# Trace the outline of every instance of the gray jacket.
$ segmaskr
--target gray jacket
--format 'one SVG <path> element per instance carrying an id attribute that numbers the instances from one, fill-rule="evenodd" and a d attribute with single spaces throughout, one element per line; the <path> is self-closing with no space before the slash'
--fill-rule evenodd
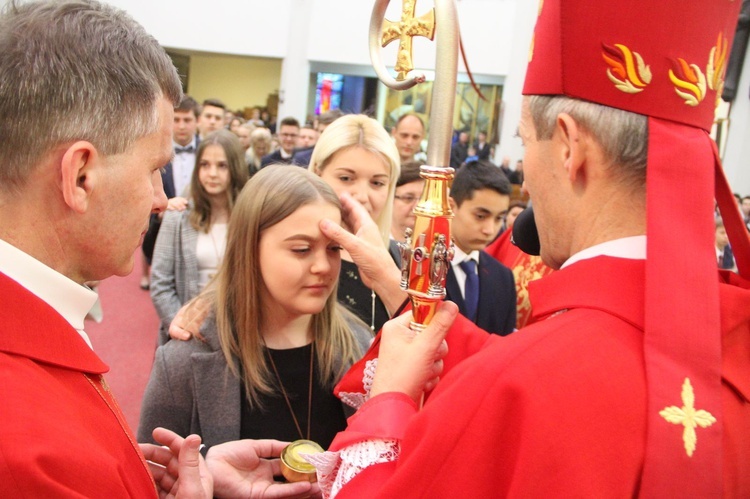
<path id="1" fill-rule="evenodd" d="M 144 395 L 138 431 L 138 442 L 154 442 L 151 433 L 158 426 L 167 428 L 183 436 L 193 433 L 201 435 L 203 443 L 208 447 L 240 438 L 241 398 L 241 382 L 229 369 L 218 339 L 215 318 L 211 315 L 201 329 L 205 342 L 195 339 L 188 341 L 172 340 L 157 349 L 151 375 Z M 352 333 L 364 354 L 373 338 L 370 329 L 360 324 L 351 324 Z"/>
<path id="2" fill-rule="evenodd" d="M 191 207 L 181 212 L 168 210 L 164 215 L 156 242 L 152 261 L 150 291 L 152 300 L 161 322 L 159 337 L 159 344 L 164 344 L 168 339 L 167 331 L 172 320 L 181 307 L 200 292 L 199 286 L 198 267 L 196 252 L 198 233 L 191 225 L 188 219 Z"/>

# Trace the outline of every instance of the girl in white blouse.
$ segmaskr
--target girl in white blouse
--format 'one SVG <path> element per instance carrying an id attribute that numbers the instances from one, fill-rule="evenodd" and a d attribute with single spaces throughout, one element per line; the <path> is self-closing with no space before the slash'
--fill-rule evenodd
<path id="1" fill-rule="evenodd" d="M 165 343 L 169 338 L 166 332 L 172 319 L 182 305 L 198 294 L 214 276 L 222 260 L 226 245 L 227 222 L 236 198 L 247 180 L 247 171 L 241 146 L 236 136 L 224 129 L 209 134 L 200 144 L 196 154 L 196 164 L 192 174 L 188 207 L 183 211 L 168 211 L 164 216 L 154 250 L 151 279 L 151 297 L 161 321 L 159 344 Z"/>

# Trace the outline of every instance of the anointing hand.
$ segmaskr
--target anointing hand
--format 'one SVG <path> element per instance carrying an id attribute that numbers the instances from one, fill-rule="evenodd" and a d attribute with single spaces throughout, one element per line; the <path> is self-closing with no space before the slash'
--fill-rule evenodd
<path id="1" fill-rule="evenodd" d="M 340 197 L 344 213 L 345 223 L 353 232 L 348 231 L 340 225 L 330 220 L 321 221 L 320 228 L 324 235 L 342 246 L 349 254 L 356 265 L 364 284 L 376 292 L 391 313 L 398 309 L 407 297 L 407 293 L 400 288 L 401 272 L 385 246 L 377 225 L 372 219 L 365 208 L 348 194 L 344 192 Z"/>

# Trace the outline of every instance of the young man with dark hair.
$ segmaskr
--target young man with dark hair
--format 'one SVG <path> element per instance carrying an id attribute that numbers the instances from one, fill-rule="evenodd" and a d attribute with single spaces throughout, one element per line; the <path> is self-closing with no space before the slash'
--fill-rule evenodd
<path id="1" fill-rule="evenodd" d="M 198 129 L 201 138 L 206 136 L 206 135 L 223 127 L 224 125 L 226 106 L 220 99 L 211 98 L 203 101 L 198 119 Z"/>
<path id="2" fill-rule="evenodd" d="M 449 202 L 454 213 L 452 225 L 452 237 L 455 244 L 455 256 L 447 274 L 446 285 L 447 299 L 456 303 L 461 313 L 481 328 L 493 334 L 506 335 L 515 330 L 516 318 L 516 295 L 513 273 L 483 250 L 497 236 L 509 206 L 511 189 L 509 182 L 498 168 L 488 161 L 481 160 L 464 166 L 456 172 L 450 192 Z"/>
<path id="3" fill-rule="evenodd" d="M 195 164 L 195 155 L 200 139 L 196 133 L 197 129 L 197 120 L 200 113 L 200 105 L 191 97 L 186 95 L 174 109 L 173 145 L 174 155 L 171 161 L 165 165 L 161 172 L 163 189 L 169 201 L 168 206 L 172 209 L 183 209 L 187 206 L 186 193 Z M 144 237 L 142 248 L 144 258 L 142 264 L 142 274 L 140 284 L 141 289 L 148 290 L 150 286 L 150 267 L 154 248 L 160 225 L 161 214 L 152 214 L 148 231 Z"/>
<path id="4" fill-rule="evenodd" d="M 292 117 L 285 117 L 279 125 L 278 137 L 280 145 L 279 149 L 263 157 L 261 161 L 261 168 L 273 164 L 292 164 L 293 157 L 300 128 L 299 121 Z"/>

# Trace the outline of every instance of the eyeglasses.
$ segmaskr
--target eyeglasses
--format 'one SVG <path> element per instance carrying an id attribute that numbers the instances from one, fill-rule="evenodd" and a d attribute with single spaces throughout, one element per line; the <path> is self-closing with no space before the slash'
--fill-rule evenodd
<path id="1" fill-rule="evenodd" d="M 406 204 L 412 204 L 419 200 L 419 196 L 409 195 L 400 196 L 398 195 L 394 195 L 394 198 Z"/>

